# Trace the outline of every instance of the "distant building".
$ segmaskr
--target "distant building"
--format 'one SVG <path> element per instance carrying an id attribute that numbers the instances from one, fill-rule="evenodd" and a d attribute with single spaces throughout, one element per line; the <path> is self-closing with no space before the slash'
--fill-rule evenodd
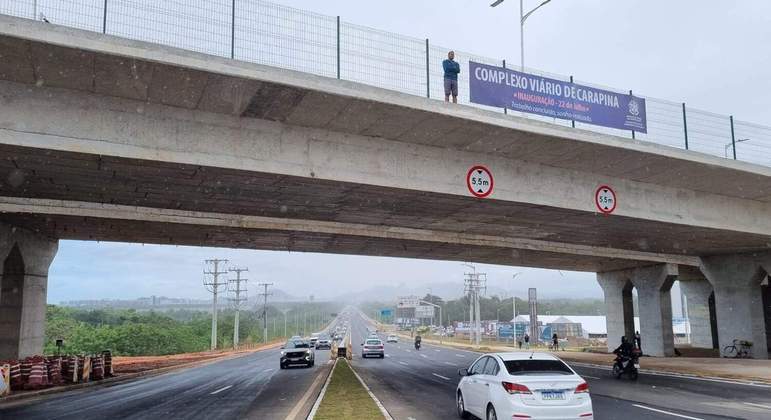
<path id="1" fill-rule="evenodd" d="M 546 324 L 550 326 L 552 334 L 557 334 L 558 338 L 573 337 L 583 337 L 582 323 L 575 322 L 563 316 L 561 316 L 556 319 Z"/>

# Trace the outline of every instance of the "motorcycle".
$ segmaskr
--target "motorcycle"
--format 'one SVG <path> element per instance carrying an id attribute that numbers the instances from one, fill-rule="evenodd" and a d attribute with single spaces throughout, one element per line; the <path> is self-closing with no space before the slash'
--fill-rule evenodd
<path id="1" fill-rule="evenodd" d="M 414 345 L 416 350 L 419 350 L 421 346 L 421 343 L 418 341 L 416 341 Z"/>
<path id="2" fill-rule="evenodd" d="M 617 379 L 620 379 L 622 375 L 627 374 L 631 380 L 637 380 L 640 366 L 639 361 L 640 354 L 639 350 L 635 349 L 630 356 L 623 356 L 617 353 L 614 363 L 612 373 Z"/>

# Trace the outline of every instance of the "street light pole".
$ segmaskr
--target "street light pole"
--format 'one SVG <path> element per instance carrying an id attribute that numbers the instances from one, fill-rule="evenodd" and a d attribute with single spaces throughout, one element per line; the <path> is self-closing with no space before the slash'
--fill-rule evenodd
<path id="1" fill-rule="evenodd" d="M 521 71 L 524 72 L 525 65 L 524 56 L 524 26 L 525 22 L 529 16 L 537 10 L 551 1 L 552 0 L 545 0 L 539 5 L 528 12 L 524 14 L 524 0 L 520 0 L 520 30 L 521 52 Z M 495 7 L 502 3 L 505 0 L 496 0 L 489 6 Z"/>

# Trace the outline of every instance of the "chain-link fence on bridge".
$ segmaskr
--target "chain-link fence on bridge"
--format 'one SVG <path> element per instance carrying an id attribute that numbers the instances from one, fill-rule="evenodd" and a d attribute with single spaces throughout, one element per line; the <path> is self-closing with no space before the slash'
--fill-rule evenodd
<path id="1" fill-rule="evenodd" d="M 0 0 L 0 14 L 47 21 L 51 23 L 175 47 L 223 57 L 352 81 L 410 94 L 443 100 L 442 72 L 441 63 L 449 49 L 435 44 L 431 40 L 414 38 L 345 22 L 338 18 L 258 0 L 50 0 Z M 635 91 L 636 96 L 645 97 L 647 106 L 647 134 L 626 131 L 514 112 L 512 114 L 592 131 L 623 136 L 721 157 L 771 166 L 771 127 L 738 120 L 732 117 L 691 108 L 685 103 L 647 97 Z M 493 65 L 506 65 L 505 61 L 456 50 L 456 60 L 466 69 L 470 60 Z M 524 71 L 570 82 L 572 77 L 526 68 Z M 504 110 L 469 103 L 468 91 L 462 88 L 458 102 L 500 112 Z M 622 93 L 629 92 L 576 80 L 574 82 Z M 468 86 L 468 72 L 461 72 L 459 86 Z"/>

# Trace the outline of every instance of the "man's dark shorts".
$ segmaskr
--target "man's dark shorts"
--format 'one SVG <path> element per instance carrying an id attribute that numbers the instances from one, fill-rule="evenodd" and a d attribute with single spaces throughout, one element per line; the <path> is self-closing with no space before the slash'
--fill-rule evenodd
<path id="1" fill-rule="evenodd" d="M 458 81 L 456 80 L 451 79 L 447 78 L 444 78 L 444 88 L 445 96 L 447 96 L 451 95 L 455 97 L 458 95 Z"/>

